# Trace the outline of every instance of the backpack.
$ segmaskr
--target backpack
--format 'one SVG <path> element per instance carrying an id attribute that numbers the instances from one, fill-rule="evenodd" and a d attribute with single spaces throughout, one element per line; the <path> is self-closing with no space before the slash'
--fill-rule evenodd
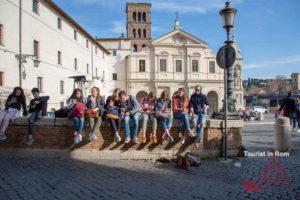
<path id="1" fill-rule="evenodd" d="M 184 169 L 188 169 L 190 166 L 190 164 L 187 158 L 181 155 L 178 155 L 176 160 L 176 164 L 178 168 Z"/>
<path id="2" fill-rule="evenodd" d="M 55 119 L 56 118 L 67 118 L 69 114 L 69 111 L 67 107 L 64 107 L 54 112 Z"/>
<path id="3" fill-rule="evenodd" d="M 77 102 L 71 109 L 69 113 L 70 116 L 73 117 L 80 117 L 80 118 L 84 117 L 84 114 L 85 104 L 81 102 Z"/>

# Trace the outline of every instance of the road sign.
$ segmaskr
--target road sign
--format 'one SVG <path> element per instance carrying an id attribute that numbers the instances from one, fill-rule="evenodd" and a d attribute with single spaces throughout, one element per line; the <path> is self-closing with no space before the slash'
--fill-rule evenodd
<path id="1" fill-rule="evenodd" d="M 219 67 L 223 69 L 226 68 L 228 69 L 229 68 L 233 65 L 236 59 L 236 53 L 234 48 L 230 45 L 224 45 L 224 46 L 220 48 L 217 54 L 216 60 Z"/>

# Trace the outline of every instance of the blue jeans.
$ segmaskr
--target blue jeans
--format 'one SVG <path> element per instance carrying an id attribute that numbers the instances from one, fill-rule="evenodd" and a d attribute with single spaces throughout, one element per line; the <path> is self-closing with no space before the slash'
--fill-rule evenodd
<path id="1" fill-rule="evenodd" d="M 74 126 L 74 130 L 79 133 L 82 133 L 84 124 L 84 118 L 77 117 L 73 117 Z"/>
<path id="2" fill-rule="evenodd" d="M 189 118 L 188 114 L 184 112 L 180 112 L 178 113 L 174 113 L 174 118 L 180 120 L 180 122 L 181 122 L 183 126 L 182 127 L 183 131 L 189 129 L 190 129 Z"/>
<path id="3" fill-rule="evenodd" d="M 204 124 L 206 120 L 206 115 L 204 114 L 195 114 L 194 118 L 193 120 L 195 125 L 196 131 L 196 135 L 195 139 L 198 140 L 200 140 L 201 136 L 202 136 Z"/>
<path id="4" fill-rule="evenodd" d="M 172 126 L 173 118 L 174 117 L 169 117 L 171 118 L 162 118 L 158 120 L 161 121 L 163 129 L 166 130 L 170 130 Z"/>
<path id="5" fill-rule="evenodd" d="M 133 114 L 135 115 L 127 115 L 123 118 L 125 118 L 125 127 L 126 137 L 130 137 L 131 136 L 130 125 L 130 121 L 132 118 L 134 122 L 133 133 L 133 137 L 137 137 L 138 135 L 138 129 L 139 117 L 138 113 Z"/>

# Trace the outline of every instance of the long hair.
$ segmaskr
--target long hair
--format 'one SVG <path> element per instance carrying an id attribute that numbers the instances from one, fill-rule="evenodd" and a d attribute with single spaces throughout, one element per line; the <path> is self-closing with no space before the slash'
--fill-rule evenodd
<path id="1" fill-rule="evenodd" d="M 148 94 L 148 96 L 147 97 L 149 101 L 151 101 L 149 100 L 155 101 L 155 97 L 152 91 Z"/>
<path id="2" fill-rule="evenodd" d="M 162 91 L 160 96 L 162 100 L 164 100 L 168 99 L 168 96 L 166 91 Z"/>
<path id="3" fill-rule="evenodd" d="M 68 100 L 68 102 L 72 99 L 77 99 L 78 102 L 83 102 L 83 97 L 82 90 L 78 88 L 74 89 L 72 94 Z M 79 92 L 81 93 L 81 97 L 79 98 L 76 97 L 76 93 Z"/>
<path id="4" fill-rule="evenodd" d="M 26 104 L 26 98 L 24 92 L 24 90 L 20 87 L 15 87 L 13 90 L 12 94 L 11 95 L 15 96 L 17 100 L 18 103 L 24 105 Z M 17 98 L 16 94 L 17 90 L 20 90 L 21 92 L 21 93 Z"/>
<path id="5" fill-rule="evenodd" d="M 91 90 L 91 94 L 94 89 L 98 92 L 97 93 L 96 99 L 97 105 L 99 101 L 100 102 L 101 99 L 100 90 L 98 87 L 93 87 Z M 93 94 L 92 93 L 92 95 L 93 95 Z"/>

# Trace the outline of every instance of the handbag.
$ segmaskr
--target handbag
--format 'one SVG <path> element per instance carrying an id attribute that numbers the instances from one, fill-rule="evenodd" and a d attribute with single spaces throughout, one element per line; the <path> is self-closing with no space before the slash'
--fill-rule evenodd
<path id="1" fill-rule="evenodd" d="M 118 119 L 119 117 L 119 112 L 117 108 L 113 107 L 109 107 L 107 110 L 106 117 L 105 115 L 106 119 Z"/>
<path id="2" fill-rule="evenodd" d="M 99 112 L 97 111 L 92 110 L 94 109 L 89 109 L 85 110 L 84 116 L 86 117 L 84 118 L 99 118 L 100 116 L 99 117 Z"/>
<path id="3" fill-rule="evenodd" d="M 107 114 L 106 115 L 106 119 L 114 119 L 115 120 L 119 118 L 119 116 L 114 114 L 109 113 Z"/>

